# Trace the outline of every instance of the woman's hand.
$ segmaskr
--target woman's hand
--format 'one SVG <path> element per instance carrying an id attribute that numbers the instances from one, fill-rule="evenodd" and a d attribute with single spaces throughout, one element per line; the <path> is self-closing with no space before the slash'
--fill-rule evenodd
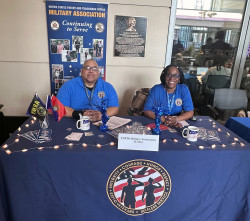
<path id="1" fill-rule="evenodd" d="M 171 126 L 179 128 L 183 127 L 182 126 L 178 121 L 178 117 L 176 116 L 165 116 L 165 120 L 164 124 L 167 126 Z"/>

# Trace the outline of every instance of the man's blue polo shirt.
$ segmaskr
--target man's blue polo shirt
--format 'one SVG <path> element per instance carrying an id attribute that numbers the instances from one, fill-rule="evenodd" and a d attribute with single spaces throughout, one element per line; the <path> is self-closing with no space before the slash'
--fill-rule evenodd
<path id="1" fill-rule="evenodd" d="M 193 104 L 190 92 L 186 84 L 177 84 L 176 88 L 174 93 L 170 94 L 169 95 L 170 99 L 174 94 L 174 100 L 172 109 L 169 115 L 177 115 L 181 114 L 181 111 L 190 111 L 194 110 Z M 171 107 L 168 103 L 167 93 L 163 85 L 161 84 L 156 84 L 150 91 L 148 96 L 144 107 L 144 111 L 153 111 L 154 106 L 155 108 L 160 106 L 164 107 L 163 115 L 168 115 L 168 107 Z"/>
<path id="2" fill-rule="evenodd" d="M 77 77 L 62 85 L 58 92 L 57 97 L 65 107 L 66 106 L 73 108 L 75 110 L 95 110 L 99 109 L 95 106 L 100 105 L 102 98 L 100 97 L 104 96 L 103 99 L 107 99 L 107 107 L 119 107 L 118 98 L 117 94 L 115 90 L 111 84 L 107 82 L 100 78 L 99 77 L 96 83 L 95 90 L 94 88 L 92 99 L 91 98 L 91 94 L 92 92 L 88 89 L 86 88 L 87 92 L 89 96 L 87 96 L 85 90 L 83 81 L 82 77 Z"/>

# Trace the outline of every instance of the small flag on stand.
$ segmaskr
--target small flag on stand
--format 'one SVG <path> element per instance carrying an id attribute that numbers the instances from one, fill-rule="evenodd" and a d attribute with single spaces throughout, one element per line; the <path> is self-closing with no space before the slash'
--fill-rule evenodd
<path id="1" fill-rule="evenodd" d="M 31 102 L 26 113 L 26 115 L 34 116 L 41 120 L 44 120 L 47 112 L 46 109 L 45 105 L 38 96 L 36 92 L 35 94 L 32 101 Z"/>
<path id="2" fill-rule="evenodd" d="M 65 107 L 64 106 L 56 97 L 52 95 L 52 99 L 49 94 L 47 97 L 47 102 L 46 107 L 49 112 L 52 113 L 53 116 L 55 120 L 59 122 L 66 113 Z"/>

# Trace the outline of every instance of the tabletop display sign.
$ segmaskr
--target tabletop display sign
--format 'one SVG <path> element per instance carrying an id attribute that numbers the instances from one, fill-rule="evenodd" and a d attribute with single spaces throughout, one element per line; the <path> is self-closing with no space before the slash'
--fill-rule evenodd
<path id="1" fill-rule="evenodd" d="M 127 134 L 119 133 L 118 138 L 118 149 L 127 150 L 132 150 L 151 151 L 159 151 L 159 135 L 150 135 L 132 134 Z"/>
<path id="2" fill-rule="evenodd" d="M 147 22 L 147 18 L 141 17 L 120 16 L 116 16 L 115 19 L 115 39 L 114 54 L 115 56 L 126 57 L 145 57 L 145 52 L 146 34 Z"/>
<path id="3" fill-rule="evenodd" d="M 48 39 L 49 51 L 50 69 L 51 91 L 52 94 L 56 94 L 60 87 L 67 81 L 75 77 L 80 76 L 82 66 L 85 60 L 92 59 L 96 60 L 100 68 L 99 76 L 105 80 L 106 54 L 106 46 L 107 24 L 108 6 L 107 4 L 58 1 L 46 1 L 47 24 L 48 30 Z"/>

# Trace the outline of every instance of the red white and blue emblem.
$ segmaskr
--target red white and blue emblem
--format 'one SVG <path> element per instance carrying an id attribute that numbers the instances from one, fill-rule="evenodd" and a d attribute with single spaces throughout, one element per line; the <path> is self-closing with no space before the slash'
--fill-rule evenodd
<path id="1" fill-rule="evenodd" d="M 155 162 L 147 160 L 133 160 L 125 163 L 119 166 L 113 171 L 108 180 L 106 190 L 107 190 L 107 194 L 111 202 L 115 206 L 120 210 L 128 215 L 135 216 L 141 215 L 152 212 L 158 209 L 167 199 L 171 191 L 171 180 L 169 175 L 165 168 L 159 164 Z"/>

